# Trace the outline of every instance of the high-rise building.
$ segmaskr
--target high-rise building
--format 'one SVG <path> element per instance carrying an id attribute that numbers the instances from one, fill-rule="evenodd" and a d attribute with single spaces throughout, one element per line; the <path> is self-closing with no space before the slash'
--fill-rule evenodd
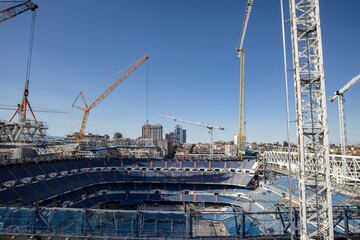
<path id="1" fill-rule="evenodd" d="M 182 143 L 182 127 L 180 125 L 176 125 L 174 130 L 176 143 Z"/>
<path id="2" fill-rule="evenodd" d="M 171 133 L 165 134 L 165 139 L 172 143 L 176 143 L 176 139 L 175 134 L 174 132 L 169 132 Z"/>
<path id="3" fill-rule="evenodd" d="M 186 130 L 181 127 L 183 126 L 179 125 L 176 125 L 174 131 L 167 134 L 165 134 L 165 138 L 168 142 L 172 143 L 181 144 L 185 144 L 186 142 Z"/>
<path id="4" fill-rule="evenodd" d="M 182 131 L 182 135 L 183 137 L 182 138 L 183 142 L 181 143 L 185 144 L 186 142 L 186 129 L 183 129 Z"/>
<path id="5" fill-rule="evenodd" d="M 176 143 L 182 144 L 186 143 L 186 130 L 184 129 L 182 129 L 181 125 L 176 125 L 174 130 L 175 138 Z"/>
<path id="6" fill-rule="evenodd" d="M 163 140 L 163 129 L 162 125 L 158 124 L 152 125 L 147 123 L 143 125 L 142 130 L 142 138 L 148 139 L 152 139 L 153 144 L 156 145 L 157 145 L 158 141 Z"/>

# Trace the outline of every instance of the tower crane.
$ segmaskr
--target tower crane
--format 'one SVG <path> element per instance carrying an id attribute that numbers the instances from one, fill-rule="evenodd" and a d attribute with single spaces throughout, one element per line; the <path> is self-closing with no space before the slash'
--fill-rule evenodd
<path id="1" fill-rule="evenodd" d="M 360 74 L 359 74 L 354 77 L 344 86 L 339 90 L 335 92 L 335 94 L 330 98 L 330 102 L 334 102 L 336 98 L 338 101 L 339 120 L 340 130 L 341 154 L 346 156 L 346 146 L 347 142 L 345 122 L 345 115 L 344 102 L 345 104 L 344 93 L 346 92 L 352 87 L 358 83 L 360 82 Z"/>
<path id="2" fill-rule="evenodd" d="M 87 102 L 82 91 L 80 93 L 71 106 L 79 109 L 84 111 L 80 131 L 79 129 L 79 133 L 77 137 L 77 143 L 80 144 L 85 134 L 85 130 L 88 117 L 90 110 L 91 110 L 96 106 L 105 98 L 121 83 L 134 71 L 144 62 L 148 60 L 148 56 L 144 55 L 128 69 L 125 73 L 106 90 L 95 99 L 91 104 L 87 104 Z M 75 104 L 80 96 L 85 106 L 79 106 L 75 105 Z"/>
<path id="3" fill-rule="evenodd" d="M 245 117 L 244 103 L 245 99 L 245 87 L 244 70 L 244 66 L 245 56 L 243 46 L 244 41 L 250 16 L 252 9 L 253 4 L 253 0 L 247 0 L 246 8 L 245 11 L 244 18 L 241 35 L 240 36 L 240 41 L 239 45 L 237 49 L 237 59 L 239 60 L 240 68 L 240 88 L 239 111 L 239 131 L 237 135 L 237 142 L 239 153 L 241 152 L 240 148 L 241 149 L 246 141 Z"/>
<path id="4" fill-rule="evenodd" d="M 33 11 L 34 12 L 38 7 L 38 5 L 37 5 L 30 0 L 26 1 L 25 1 L 17 5 L 6 8 L 7 9 L 0 10 L 0 23 L 1 23 L 14 17 L 20 14 L 29 10 Z"/>
<path id="5" fill-rule="evenodd" d="M 224 130 L 225 128 L 201 122 L 195 122 L 187 120 L 182 119 L 175 117 L 167 115 L 161 114 L 160 116 L 164 118 L 172 119 L 172 120 L 188 124 L 203 127 L 208 128 L 210 136 L 210 159 L 213 159 L 213 130 L 215 129 L 220 130 Z"/>

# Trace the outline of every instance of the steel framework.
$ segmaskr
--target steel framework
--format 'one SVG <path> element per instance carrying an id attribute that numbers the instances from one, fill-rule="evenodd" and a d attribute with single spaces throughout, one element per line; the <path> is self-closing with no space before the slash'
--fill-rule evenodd
<path id="1" fill-rule="evenodd" d="M 320 24 L 319 4 L 319 0 L 290 0 L 290 11 L 294 76 L 295 93 L 296 101 L 297 133 L 300 167 L 299 171 L 300 215 L 300 231 L 301 239 L 317 238 L 324 239 L 333 239 L 332 208 L 329 155 L 327 112 L 326 105 L 324 72 L 323 65 L 322 44 Z M 314 226 L 316 230 L 311 233 L 308 228 L 309 225 Z"/>
<path id="2" fill-rule="evenodd" d="M 360 189 L 360 157 L 353 156 L 335 155 L 329 155 L 330 175 L 333 186 L 347 191 L 350 189 L 355 190 L 353 188 Z M 290 163 L 292 171 L 298 172 L 299 161 L 297 152 L 290 152 L 290 157 L 286 149 L 283 149 L 283 151 L 275 150 L 277 151 L 265 151 L 262 155 L 261 159 L 263 165 L 267 165 L 268 170 L 287 169 Z M 344 176 L 342 169 L 344 167 L 343 161 L 344 159 L 346 163 L 345 168 L 347 173 Z M 359 194 L 360 192 L 353 191 L 353 194 Z M 338 183 L 343 183 L 346 182 L 346 185 L 341 185 Z M 283 171 L 283 173 L 287 174 L 287 171 Z"/>
<path id="3" fill-rule="evenodd" d="M 86 209 L 44 208 L 0 208 L 0 215 L 3 220 L 0 236 L 3 239 L 17 239 L 21 236 L 26 236 L 30 239 L 44 238 L 51 239 L 55 235 L 57 239 L 69 239 L 69 237 L 77 239 L 102 239 L 106 238 L 127 239 L 230 239 L 289 239 L 289 209 L 278 208 L 274 211 L 256 212 L 249 212 L 237 208 L 225 211 L 205 211 L 201 208 L 197 209 L 185 202 L 186 211 L 146 210 L 142 206 L 137 210 L 120 210 Z M 360 219 L 359 209 L 355 207 L 339 207 L 334 209 L 334 227 L 341 231 L 337 233 L 337 237 L 344 237 L 348 238 L 360 236 L 360 232 L 356 221 Z M 224 234 L 217 236 L 210 232 L 204 232 L 200 235 L 193 229 L 200 226 L 199 221 L 204 220 L 208 223 L 217 223 L 231 224 L 235 231 L 232 236 Z M 264 232 L 256 230 L 269 225 L 273 216 L 277 216 L 278 222 L 274 232 Z M 298 224 L 298 209 L 294 208 L 295 224 Z M 209 222 L 209 214 L 215 220 Z M 159 219 L 153 218 L 158 215 Z M 19 216 L 19 212 L 24 213 Z"/>
<path id="4" fill-rule="evenodd" d="M 38 8 L 38 5 L 35 4 L 30 0 L 26 1 L 25 1 L 17 5 L 4 9 L 0 10 L 0 23 L 4 22 L 20 14 L 29 10 L 34 11 Z"/>
<path id="5" fill-rule="evenodd" d="M 47 127 L 46 123 L 38 121 L 27 120 L 18 123 L 6 122 L 0 121 L 0 143 L 28 143 L 36 141 L 44 141 L 45 139 Z"/>

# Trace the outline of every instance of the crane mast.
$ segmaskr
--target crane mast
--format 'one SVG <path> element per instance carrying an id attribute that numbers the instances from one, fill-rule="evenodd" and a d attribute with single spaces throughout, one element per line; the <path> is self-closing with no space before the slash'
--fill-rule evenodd
<path id="1" fill-rule="evenodd" d="M 176 121 L 192 125 L 203 127 L 207 128 L 209 130 L 210 138 L 210 159 L 213 159 L 213 130 L 215 129 L 220 130 L 224 130 L 225 128 L 201 122 L 196 122 L 182 119 L 172 116 L 161 114 L 160 116 L 164 118 L 167 118 Z"/>
<path id="2" fill-rule="evenodd" d="M 243 146 L 246 141 L 245 117 L 245 105 L 244 107 L 245 101 L 245 89 L 244 68 L 244 63 L 245 57 L 243 49 L 238 51 L 238 56 L 240 68 L 240 86 L 239 107 L 239 130 L 237 138 L 237 142 L 239 150 Z"/>
<path id="3" fill-rule="evenodd" d="M 239 131 L 237 135 L 237 143 L 239 151 L 240 153 L 240 150 L 244 145 L 246 141 L 245 117 L 245 85 L 244 66 L 245 56 L 243 46 L 244 41 L 250 16 L 252 9 L 253 4 L 253 0 L 247 0 L 246 8 L 245 10 L 244 19 L 242 27 L 242 31 L 240 35 L 240 41 L 239 46 L 237 49 L 237 59 L 239 60 L 240 78 L 240 84 L 239 107 Z"/>
<path id="4" fill-rule="evenodd" d="M 38 8 L 38 5 L 34 4 L 31 0 L 27 0 L 29 1 L 26 1 L 17 5 L 1 10 L 0 11 L 0 23 L 4 22 L 20 14 L 29 10 L 34 11 Z"/>
<path id="5" fill-rule="evenodd" d="M 134 64 L 116 81 L 106 90 L 101 94 L 89 105 L 88 105 L 82 92 L 81 91 L 78 97 L 77 97 L 72 106 L 79 109 L 83 110 L 83 117 L 81 125 L 78 136 L 77 137 L 77 143 L 80 144 L 85 134 L 85 131 L 86 125 L 90 111 L 95 107 L 105 98 L 121 83 L 145 61 L 148 60 L 148 56 L 144 55 Z M 82 107 L 75 105 L 75 103 L 79 97 L 80 96 L 81 97 L 85 106 L 86 107 Z"/>
<path id="6" fill-rule="evenodd" d="M 300 219 L 300 239 L 304 240 L 311 239 L 334 239 L 332 203 L 330 176 L 329 149 L 328 129 L 323 60 L 321 30 L 320 23 L 319 0 L 290 0 L 290 12 L 292 48 L 296 110 L 297 128 L 298 155 L 300 164 L 299 169 L 299 197 Z"/>

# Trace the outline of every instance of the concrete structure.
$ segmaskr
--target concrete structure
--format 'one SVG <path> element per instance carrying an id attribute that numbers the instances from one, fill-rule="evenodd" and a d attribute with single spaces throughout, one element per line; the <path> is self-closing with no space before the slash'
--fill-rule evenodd
<path id="1" fill-rule="evenodd" d="M 159 140 L 160 141 L 163 140 L 163 129 L 162 125 L 158 124 L 152 125 L 147 123 L 143 125 L 142 130 L 142 138 L 147 139 L 152 139 L 154 145 L 157 145 Z"/>

